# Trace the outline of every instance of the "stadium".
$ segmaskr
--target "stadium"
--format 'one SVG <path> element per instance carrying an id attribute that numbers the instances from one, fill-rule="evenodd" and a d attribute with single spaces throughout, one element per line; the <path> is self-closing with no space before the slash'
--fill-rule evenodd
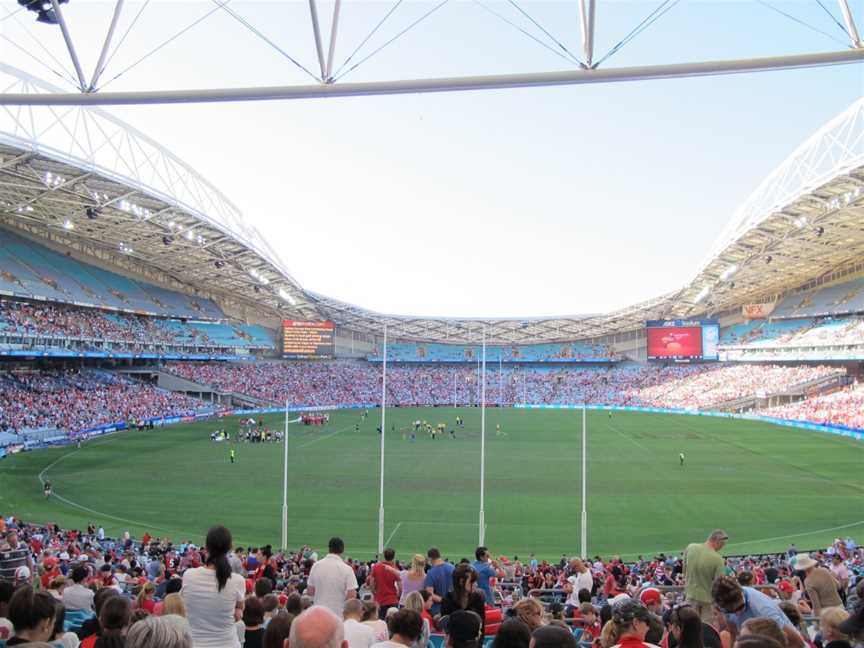
<path id="1" fill-rule="evenodd" d="M 322 85 L 200 90 L 96 90 L 123 3 L 119 1 L 92 80 L 86 84 L 64 18 L 77 3 L 23 1 L 5 17 L 59 25 L 81 84 L 73 93 L 29 67 L 0 62 L 0 517 L 0 580 L 48 590 L 49 576 L 72 576 L 77 559 L 92 563 L 89 589 L 115 588 L 135 611 L 155 615 L 139 593 L 152 581 L 161 607 L 171 582 L 209 559 L 214 524 L 230 528 L 246 587 L 246 610 L 256 610 L 259 579 L 286 599 L 312 584 L 311 570 L 333 536 L 341 538 L 358 594 L 390 607 L 366 577 L 382 564 L 408 570 L 413 554 L 482 561 L 484 552 L 495 557 L 484 620 L 488 643 L 499 621 L 489 610 L 535 599 L 551 619 L 563 610 L 578 646 L 610 648 L 580 618 L 573 584 L 584 559 L 593 578 L 594 606 L 659 587 L 669 615 L 678 596 L 690 598 L 682 557 L 712 532 L 730 574 L 775 598 L 795 601 L 805 642 L 829 632 L 797 551 L 848 575 L 836 584 L 854 619 L 864 567 L 864 339 L 864 97 L 808 130 L 803 140 L 786 141 L 772 172 L 747 179 L 749 195 L 712 230 L 715 241 L 672 289 L 622 307 L 568 315 L 495 317 L 435 316 L 390 312 L 331 296 L 292 276 L 280 228 L 304 241 L 304 219 L 327 218 L 327 207 L 283 226 L 259 227 L 219 186 L 172 151 L 172 144 L 139 129 L 107 106 L 346 97 L 503 89 L 709 75 L 853 63 L 860 76 L 862 52 L 851 9 L 841 0 L 838 25 L 854 44 L 845 52 L 692 64 L 592 70 L 594 1 L 581 2 L 584 65 L 572 72 L 344 83 L 331 69 L 340 3 L 334 5 L 329 57 L 324 56 L 314 0 L 310 0 Z M 253 646 L 254 618 L 238 611 L 239 643 L 205 643 L 190 617 L 195 645 Z M 349 286 L 357 260 L 328 254 L 326 241 L 310 241 Z M 431 647 L 452 639 L 437 616 L 425 626 Z M 76 617 L 63 596 L 67 631 L 79 632 L 91 609 Z M 628 249 L 607 249 L 604 262 L 611 270 Z M 385 547 L 395 550 L 399 562 L 380 562 Z M 444 243 L 462 248 L 461 233 L 451 232 Z M 0 645 L 5 611 L 12 589 L 0 603 Z M 466 277 L 482 291 L 491 277 Z M 30 548 L 16 558 L 15 534 Z M 401 635 L 396 620 L 382 639 Z M 352 237 L 342 222 L 335 237 Z M 559 312 L 575 303 L 562 295 Z M 699 191 L 715 191 L 707 177 Z"/>

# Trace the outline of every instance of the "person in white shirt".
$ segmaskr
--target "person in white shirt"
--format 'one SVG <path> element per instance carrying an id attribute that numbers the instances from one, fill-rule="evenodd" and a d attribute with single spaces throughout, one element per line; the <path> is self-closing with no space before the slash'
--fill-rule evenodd
<path id="1" fill-rule="evenodd" d="M 573 574 L 567 578 L 570 589 L 565 605 L 569 608 L 566 612 L 566 616 L 572 616 L 573 610 L 579 607 L 582 601 L 579 600 L 579 591 L 584 589 L 591 593 L 593 586 L 593 578 L 591 572 L 582 560 L 578 558 L 573 558 L 570 564 Z"/>
<path id="2" fill-rule="evenodd" d="M 358 585 L 353 569 L 344 562 L 341 555 L 344 551 L 344 542 L 339 537 L 332 537 L 329 542 L 329 553 L 322 559 L 314 564 L 310 571 L 307 588 L 305 593 L 313 598 L 314 605 L 321 605 L 326 607 L 341 618 L 345 601 L 356 597 L 356 592 Z"/>
<path id="3" fill-rule="evenodd" d="M 342 621 L 328 608 L 318 605 L 313 605 L 298 616 L 291 624 L 287 645 L 291 648 L 348 648 L 348 643 L 344 637 L 344 627 Z"/>
<path id="4" fill-rule="evenodd" d="M 344 637 L 348 644 L 348 648 L 370 648 L 376 642 L 375 633 L 370 627 L 360 622 L 363 615 L 363 603 L 357 599 L 347 600 L 344 606 L 343 616 L 344 620 Z"/>
<path id="5" fill-rule="evenodd" d="M 388 623 L 391 636 L 390 640 L 376 643 L 373 648 L 412 648 L 420 638 L 422 633 L 423 623 L 422 617 L 416 611 L 405 609 L 401 609 L 392 615 Z"/>
<path id="6" fill-rule="evenodd" d="M 240 648 L 241 644 L 235 628 L 236 614 L 242 609 L 245 595 L 245 580 L 232 572 L 227 556 L 231 548 L 232 538 L 229 530 L 221 525 L 210 529 L 206 537 L 207 559 L 204 567 L 188 569 L 183 576 L 182 596 L 187 610 L 187 616 L 195 648 Z"/>

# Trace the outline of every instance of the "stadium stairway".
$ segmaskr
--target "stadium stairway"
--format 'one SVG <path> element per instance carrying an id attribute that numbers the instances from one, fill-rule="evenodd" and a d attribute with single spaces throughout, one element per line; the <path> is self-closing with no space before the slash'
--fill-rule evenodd
<path id="1" fill-rule="evenodd" d="M 852 379 L 843 371 L 838 371 L 825 376 L 798 384 L 782 390 L 761 395 L 755 394 L 723 402 L 715 406 L 717 411 L 736 413 L 750 411 L 756 409 L 763 409 L 791 402 L 806 395 L 809 397 L 825 391 L 835 390 L 839 387 L 848 384 Z"/>
<path id="2" fill-rule="evenodd" d="M 258 408 L 263 407 L 271 407 L 275 403 L 246 394 L 219 390 L 210 385 L 190 380 L 158 368 L 142 368 L 138 369 L 124 369 L 118 373 L 141 378 L 142 376 L 155 377 L 159 388 L 174 392 L 198 394 L 202 400 L 242 407 Z"/>

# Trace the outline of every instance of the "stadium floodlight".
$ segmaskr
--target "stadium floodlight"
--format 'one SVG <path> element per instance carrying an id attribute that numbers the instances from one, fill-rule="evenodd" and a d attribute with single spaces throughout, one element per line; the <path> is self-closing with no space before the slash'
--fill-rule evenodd
<path id="1" fill-rule="evenodd" d="M 721 274 L 720 279 L 724 281 L 728 280 L 735 272 L 737 272 L 738 268 L 737 264 L 732 264 Z"/>
<path id="2" fill-rule="evenodd" d="M 18 0 L 18 4 L 30 11 L 37 13 L 37 22 L 54 25 L 60 23 L 50 1 L 46 0 Z M 69 2 L 67 0 L 57 0 L 61 4 Z"/>
<path id="3" fill-rule="evenodd" d="M 279 297 L 293 306 L 296 306 L 297 302 L 293 296 L 283 288 L 280 287 L 278 290 Z"/>
<path id="4" fill-rule="evenodd" d="M 693 303 L 699 303 L 708 296 L 710 290 L 708 286 L 704 286 L 697 295 Z"/>
<path id="5" fill-rule="evenodd" d="M 802 216 L 798 218 L 797 218 L 793 221 L 795 225 L 798 229 L 802 229 L 807 223 L 807 218 L 803 216 Z"/>
<path id="6" fill-rule="evenodd" d="M 74 229 L 74 224 L 71 220 L 67 219 L 63 222 L 63 229 L 69 231 L 73 229 Z"/>
<path id="7" fill-rule="evenodd" d="M 48 171 L 44 174 L 43 179 L 44 184 L 50 188 L 56 188 L 60 186 L 66 182 L 65 178 Z"/>
<path id="8" fill-rule="evenodd" d="M 192 241 L 194 238 L 194 234 L 192 230 L 187 230 L 185 236 L 187 240 Z"/>

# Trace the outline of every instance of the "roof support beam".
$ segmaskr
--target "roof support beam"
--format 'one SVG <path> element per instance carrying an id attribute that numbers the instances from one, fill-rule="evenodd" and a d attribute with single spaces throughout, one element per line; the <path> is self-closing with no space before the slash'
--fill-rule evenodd
<path id="1" fill-rule="evenodd" d="M 116 0 L 113 16 L 96 66 L 88 89 L 91 92 L 95 92 L 99 78 L 104 70 L 106 57 L 124 4 L 124 0 Z"/>
<path id="2" fill-rule="evenodd" d="M 79 80 L 79 89 L 84 93 L 87 87 L 81 64 L 76 51 L 58 0 L 51 0 L 52 7 L 57 17 L 61 30 L 64 39 Z"/>
<path id="3" fill-rule="evenodd" d="M 0 94 L 0 105 L 122 105 L 254 101 L 388 95 L 575 85 L 659 79 L 674 79 L 791 69 L 799 69 L 864 62 L 864 48 L 848 50 L 786 56 L 630 67 L 594 70 L 572 70 L 551 72 L 465 77 L 292 86 L 230 88 L 195 90 L 100 93 L 16 93 Z"/>
<path id="4" fill-rule="evenodd" d="M 313 32 L 320 69 L 320 77 L 323 81 L 326 77 L 326 67 L 321 36 L 321 32 L 318 17 L 316 0 L 309 0 L 310 13 Z"/>
<path id="5" fill-rule="evenodd" d="M 596 0 L 579 0 L 580 22 L 582 36 L 583 50 L 583 55 L 586 67 L 590 69 L 593 65 L 594 36 L 595 20 L 596 14 L 595 10 Z"/>
<path id="6" fill-rule="evenodd" d="M 838 0 L 847 30 L 852 42 L 852 46 L 856 48 L 861 48 L 862 44 L 854 19 L 848 5 L 848 0 Z"/>
<path id="7" fill-rule="evenodd" d="M 337 37 L 338 25 L 341 7 L 341 0 L 335 0 L 335 4 L 333 13 L 328 55 L 326 63 L 326 68 L 323 77 L 324 83 L 332 83 L 332 68 L 335 55 L 335 49 Z"/>

